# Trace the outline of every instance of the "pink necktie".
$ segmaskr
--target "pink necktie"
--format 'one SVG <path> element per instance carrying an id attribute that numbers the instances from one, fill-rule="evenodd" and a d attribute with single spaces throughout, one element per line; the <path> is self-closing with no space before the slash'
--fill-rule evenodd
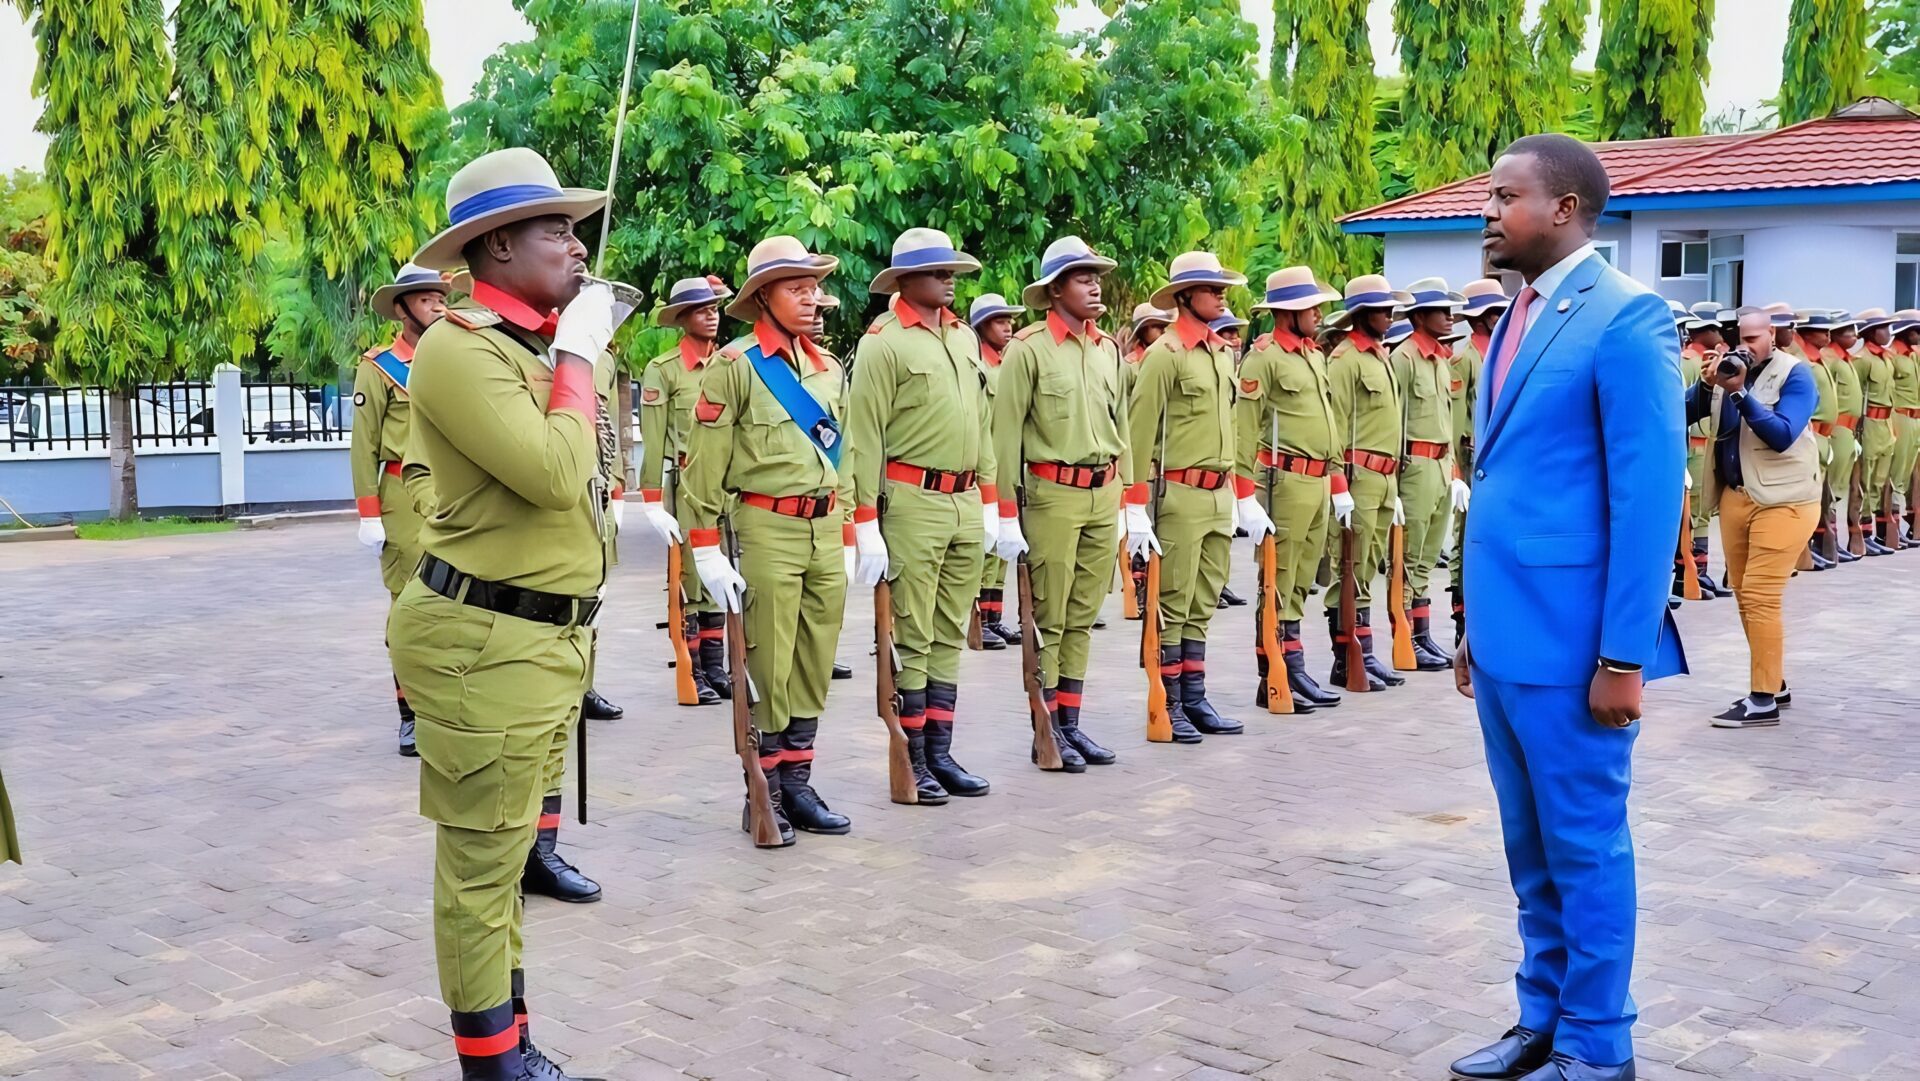
<path id="1" fill-rule="evenodd" d="M 1519 294 L 1511 311 L 1490 376 L 1491 395 L 1490 404 L 1497 404 L 1508 372 L 1527 328 L 1527 318 L 1531 303 L 1538 298 L 1538 292 L 1531 286 L 1526 286 Z"/>

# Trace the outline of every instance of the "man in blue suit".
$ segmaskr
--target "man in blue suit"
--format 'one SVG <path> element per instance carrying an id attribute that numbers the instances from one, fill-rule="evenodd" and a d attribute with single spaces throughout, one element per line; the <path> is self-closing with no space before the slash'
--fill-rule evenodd
<path id="1" fill-rule="evenodd" d="M 1479 441 L 1463 565 L 1467 633 L 1454 662 L 1458 689 L 1477 703 L 1525 951 L 1516 978 L 1520 1018 L 1503 1039 L 1453 1064 L 1456 1078 L 1538 1081 L 1630 1081 L 1635 1077 L 1630 1031 L 1637 1012 L 1627 989 L 1635 937 L 1636 893 L 1627 801 L 1644 681 L 1686 670 L 1667 602 L 1674 539 L 1680 524 L 1685 455 L 1678 349 L 1666 301 L 1610 267 L 1589 243 L 1609 191 L 1606 173 L 1591 149 L 1563 135 L 1534 135 L 1515 141 L 1494 164 L 1484 213 L 1484 251 L 1492 267 L 1516 272 L 1527 281 L 1492 336 L 1474 422 Z"/>

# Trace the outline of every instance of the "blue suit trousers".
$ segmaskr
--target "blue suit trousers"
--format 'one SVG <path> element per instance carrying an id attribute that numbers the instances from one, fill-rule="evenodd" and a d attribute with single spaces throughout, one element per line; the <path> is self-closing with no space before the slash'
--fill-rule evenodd
<path id="1" fill-rule="evenodd" d="M 1611 730 L 1594 721 L 1589 711 L 1587 686 L 1537 686 L 1495 680 L 1475 665 L 1472 676 L 1488 767 L 1497 797 L 1511 882 L 1517 898 L 1524 957 L 1515 976 L 1521 1027 L 1554 1034 L 1554 1049 L 1590 1065 L 1613 1066 L 1632 1059 L 1631 1027 L 1638 1013 L 1629 992 L 1637 910 L 1634 859 L 1627 817 L 1632 748 L 1640 725 Z"/>

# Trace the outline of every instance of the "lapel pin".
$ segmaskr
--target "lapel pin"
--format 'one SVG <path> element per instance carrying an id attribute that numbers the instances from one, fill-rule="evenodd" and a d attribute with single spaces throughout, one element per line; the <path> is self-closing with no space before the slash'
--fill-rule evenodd
<path id="1" fill-rule="evenodd" d="M 1556 307 L 1556 313 L 1566 313 L 1570 308 L 1570 299 L 1562 298 Z"/>

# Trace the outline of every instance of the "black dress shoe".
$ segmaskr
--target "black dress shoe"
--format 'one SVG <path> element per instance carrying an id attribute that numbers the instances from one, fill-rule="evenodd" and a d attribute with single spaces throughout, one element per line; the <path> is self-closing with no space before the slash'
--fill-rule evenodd
<path id="1" fill-rule="evenodd" d="M 1073 774 L 1084 773 L 1087 768 L 1087 762 L 1066 739 L 1057 722 L 1052 722 L 1052 733 L 1062 765 L 1057 769 L 1047 771 Z M 1030 750 L 1030 761 L 1038 765 L 1038 753 Z"/>
<path id="2" fill-rule="evenodd" d="M 1515 1026 L 1496 1042 L 1454 1061 L 1451 1065 L 1452 1076 L 1463 1081 L 1510 1081 L 1521 1077 L 1549 1063 L 1552 1052 L 1552 1035 Z"/>
<path id="3" fill-rule="evenodd" d="M 569 903 L 594 903 L 602 898 L 601 887 L 560 856 L 554 848 L 557 829 L 543 829 L 538 832 L 535 846 L 530 850 L 521 881 L 525 894 L 543 896 Z"/>
<path id="4" fill-rule="evenodd" d="M 810 785 L 782 785 L 782 802 L 788 818 L 795 829 L 806 832 L 833 835 L 848 834 L 851 825 L 849 817 L 832 810 Z"/>
<path id="5" fill-rule="evenodd" d="M 1870 556 L 1881 556 L 1893 554 L 1894 550 L 1881 543 L 1876 536 L 1869 535 L 1865 540 L 1865 555 Z"/>
<path id="6" fill-rule="evenodd" d="M 1388 687 L 1402 686 L 1406 682 L 1405 677 L 1396 674 L 1381 661 L 1369 652 L 1365 659 L 1365 667 L 1370 679 L 1378 681 Z"/>
<path id="7" fill-rule="evenodd" d="M 1247 605 L 1249 602 L 1227 587 L 1222 587 L 1219 600 L 1225 605 L 1235 607 Z"/>
<path id="8" fill-rule="evenodd" d="M 1857 561 L 1862 557 L 1854 553 L 1847 547 L 1843 546 L 1837 549 L 1836 554 L 1838 561 L 1843 564 Z"/>
<path id="9" fill-rule="evenodd" d="M 1616 1066 L 1597 1066 L 1579 1061 L 1563 1053 L 1555 1052 L 1550 1055 L 1548 1062 L 1533 1071 L 1520 1076 L 1519 1081 L 1636 1081 L 1635 1063 L 1631 1060 Z"/>
<path id="10" fill-rule="evenodd" d="M 1078 727 L 1077 722 L 1071 726 L 1059 726 L 1059 732 L 1065 743 L 1075 751 L 1080 759 L 1087 765 L 1111 765 L 1117 760 L 1117 756 L 1112 752 L 1102 747 Z"/>
<path id="11" fill-rule="evenodd" d="M 582 715 L 584 719 L 602 721 L 619 720 L 624 714 L 624 710 L 603 697 L 595 689 L 589 689 L 582 701 Z"/>
<path id="12" fill-rule="evenodd" d="M 996 625 L 983 620 L 980 627 L 981 649 L 990 651 L 1004 650 L 1007 644 Z"/>
<path id="13" fill-rule="evenodd" d="M 832 668 L 831 679 L 836 680 L 848 680 L 853 678 L 853 671 L 850 666 L 835 661 Z"/>

